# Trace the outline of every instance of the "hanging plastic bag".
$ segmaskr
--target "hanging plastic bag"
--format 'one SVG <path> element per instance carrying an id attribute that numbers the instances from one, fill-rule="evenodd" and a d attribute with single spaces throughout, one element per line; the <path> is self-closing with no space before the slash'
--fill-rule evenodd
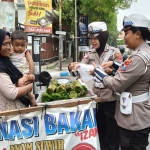
<path id="1" fill-rule="evenodd" d="M 84 64 L 80 63 L 76 65 L 75 68 L 79 73 L 80 75 L 81 80 L 85 82 L 87 82 L 94 79 L 95 78 L 91 75 L 90 74 L 90 70 L 94 70 L 94 66 L 89 64 Z"/>

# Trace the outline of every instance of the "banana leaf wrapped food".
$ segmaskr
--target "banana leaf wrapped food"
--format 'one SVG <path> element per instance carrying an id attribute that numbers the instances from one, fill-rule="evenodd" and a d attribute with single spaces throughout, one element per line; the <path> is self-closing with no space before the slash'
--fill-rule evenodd
<path id="1" fill-rule="evenodd" d="M 81 97 L 85 97 L 88 93 L 88 88 L 87 90 L 86 86 L 82 85 L 82 90 L 78 93 L 76 94 L 78 94 L 78 98 Z"/>
<path id="2" fill-rule="evenodd" d="M 83 90 L 87 93 L 85 94 L 88 94 L 88 88 L 84 85 L 82 85 Z"/>
<path id="3" fill-rule="evenodd" d="M 58 100 L 75 99 L 75 98 L 84 97 L 87 95 L 88 91 L 87 87 L 84 85 L 83 85 L 77 80 L 72 81 L 72 83 L 62 84 L 58 85 L 57 80 L 55 79 L 53 79 L 53 82 L 51 82 L 46 91 L 46 92 L 43 93 L 41 97 L 42 102 L 48 102 Z"/>
<path id="4" fill-rule="evenodd" d="M 58 81 L 56 79 L 52 79 L 50 84 L 49 85 L 47 89 L 47 93 L 49 93 L 49 94 L 54 92 L 56 89 L 58 85 Z"/>
<path id="5" fill-rule="evenodd" d="M 73 83 L 75 92 L 80 93 L 81 89 L 82 91 L 82 86 L 80 82 L 78 80 L 75 80 L 71 82 Z"/>
<path id="6" fill-rule="evenodd" d="M 51 82 L 51 84 L 53 84 L 57 86 L 58 84 L 58 80 L 54 79 L 52 79 Z"/>
<path id="7" fill-rule="evenodd" d="M 66 91 L 65 84 L 61 84 L 56 88 L 56 92 L 59 93 Z"/>
<path id="8" fill-rule="evenodd" d="M 69 83 L 65 85 L 67 86 L 65 87 L 67 92 L 69 93 L 69 92 L 74 90 L 74 86 L 73 83 Z"/>
<path id="9" fill-rule="evenodd" d="M 55 91 L 57 87 L 55 84 L 50 84 L 47 89 L 47 93 L 50 93 L 48 94 L 55 92 Z"/>
<path id="10" fill-rule="evenodd" d="M 71 91 L 69 95 L 70 100 L 71 99 L 79 97 L 78 96 L 76 91 Z"/>

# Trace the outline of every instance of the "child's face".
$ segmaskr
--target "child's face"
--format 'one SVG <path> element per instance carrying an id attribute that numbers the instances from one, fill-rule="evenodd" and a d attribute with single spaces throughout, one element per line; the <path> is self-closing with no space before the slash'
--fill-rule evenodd
<path id="1" fill-rule="evenodd" d="M 22 40 L 16 39 L 12 41 L 13 50 L 17 53 L 23 53 L 26 49 L 27 45 L 27 41 L 26 40 Z"/>

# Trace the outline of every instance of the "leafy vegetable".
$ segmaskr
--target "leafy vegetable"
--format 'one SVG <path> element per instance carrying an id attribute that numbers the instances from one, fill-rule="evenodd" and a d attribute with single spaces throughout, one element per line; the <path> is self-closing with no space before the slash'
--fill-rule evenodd
<path id="1" fill-rule="evenodd" d="M 60 93 L 61 97 L 61 100 L 65 99 L 69 99 L 69 94 L 66 92 L 64 91 Z"/>
<path id="2" fill-rule="evenodd" d="M 51 96 L 52 100 L 61 100 L 61 94 L 59 93 L 51 93 Z"/>
<path id="3" fill-rule="evenodd" d="M 83 85 L 77 80 L 72 81 L 72 83 L 62 84 L 61 83 L 58 87 L 58 83 L 56 79 L 53 79 L 51 83 L 48 87 L 46 91 L 46 92 L 43 93 L 41 97 L 43 103 L 44 102 L 48 102 L 56 100 L 72 99 L 74 98 L 85 97 L 88 92 L 88 91 L 87 87 Z"/>
<path id="4" fill-rule="evenodd" d="M 42 103 L 43 102 L 49 102 L 51 99 L 51 95 L 50 95 L 46 92 L 44 92 L 41 96 Z"/>

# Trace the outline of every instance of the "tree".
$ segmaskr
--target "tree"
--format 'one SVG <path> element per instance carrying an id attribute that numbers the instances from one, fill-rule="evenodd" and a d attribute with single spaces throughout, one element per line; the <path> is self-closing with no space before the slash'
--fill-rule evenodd
<path id="1" fill-rule="evenodd" d="M 90 22 L 95 21 L 102 21 L 106 22 L 110 34 L 109 38 L 108 43 L 113 46 L 117 46 L 117 40 L 119 32 L 117 31 L 117 27 L 116 23 L 117 21 L 117 17 L 118 9 L 124 9 L 129 8 L 132 3 L 136 1 L 137 0 L 81 0 L 82 4 L 80 8 L 79 8 L 81 13 L 84 13 L 88 15 L 89 16 L 89 20 Z M 87 8 L 86 6 L 88 6 L 88 10 Z"/>
<path id="2" fill-rule="evenodd" d="M 106 22 L 109 32 L 110 30 L 110 35 L 109 42 L 115 46 L 116 46 L 117 42 L 117 36 L 119 32 L 117 31 L 117 27 L 116 23 L 117 21 L 117 17 L 118 9 L 126 9 L 130 7 L 132 3 L 138 1 L 136 0 L 77 0 L 77 8 L 78 14 L 81 14 L 88 15 L 89 19 L 89 22 L 98 21 L 102 21 Z M 71 23 L 72 29 L 72 33 L 74 33 L 74 20 L 75 16 L 74 15 L 74 0 L 62 0 L 62 19 L 66 21 L 65 22 Z M 58 7 L 57 8 L 58 10 Z"/>

